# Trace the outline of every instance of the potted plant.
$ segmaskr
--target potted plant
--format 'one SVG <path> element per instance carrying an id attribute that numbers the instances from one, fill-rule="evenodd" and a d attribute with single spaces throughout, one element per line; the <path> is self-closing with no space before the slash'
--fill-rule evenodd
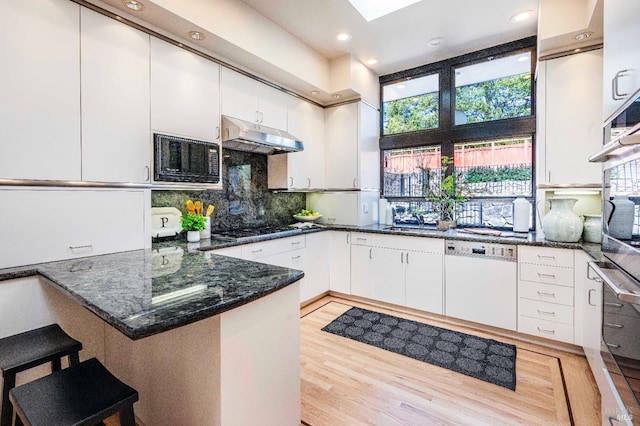
<path id="1" fill-rule="evenodd" d="M 181 219 L 181 225 L 183 230 L 187 231 L 187 242 L 196 242 L 200 241 L 200 233 L 205 227 L 205 219 L 202 215 L 189 213 L 182 216 Z"/>
<path id="2" fill-rule="evenodd" d="M 425 197 L 427 201 L 431 202 L 435 212 L 438 214 L 437 228 L 440 230 L 445 230 L 456 227 L 456 220 L 455 222 L 456 211 L 460 204 L 468 200 L 467 191 L 465 187 L 457 183 L 459 175 L 455 173 L 447 173 L 448 168 L 453 165 L 453 160 L 447 156 L 442 156 L 441 169 L 427 169 L 427 182 L 425 182 Z"/>

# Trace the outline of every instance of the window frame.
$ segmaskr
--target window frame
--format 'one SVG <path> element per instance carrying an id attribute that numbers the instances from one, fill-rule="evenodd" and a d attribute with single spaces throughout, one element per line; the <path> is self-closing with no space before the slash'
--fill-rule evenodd
<path id="1" fill-rule="evenodd" d="M 536 172 L 536 91 L 535 72 L 537 61 L 537 36 L 530 37 L 429 64 L 379 77 L 380 91 L 380 110 L 383 111 L 383 86 L 390 84 L 398 84 L 409 79 L 416 78 L 435 73 L 439 73 L 439 127 L 435 129 L 428 129 L 388 135 L 384 135 L 383 114 L 380 114 L 380 138 L 379 142 L 380 156 L 380 188 L 384 191 L 384 150 L 412 148 L 424 146 L 439 145 L 443 156 L 454 158 L 454 144 L 489 139 L 497 139 L 515 136 L 532 136 L 532 195 L 526 198 L 535 205 Z M 491 58 L 498 58 L 525 53 L 531 52 L 531 114 L 527 116 L 502 119 L 476 123 L 455 124 L 455 68 L 482 63 Z M 424 201 L 424 197 L 388 197 L 382 193 L 389 201 L 406 202 L 415 202 Z M 474 197 L 469 201 L 487 199 L 484 197 Z M 505 201 L 511 197 L 495 197 Z"/>

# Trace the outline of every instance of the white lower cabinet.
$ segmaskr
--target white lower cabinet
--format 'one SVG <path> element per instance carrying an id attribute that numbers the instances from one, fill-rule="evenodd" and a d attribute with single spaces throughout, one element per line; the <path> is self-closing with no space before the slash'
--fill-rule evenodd
<path id="1" fill-rule="evenodd" d="M 351 293 L 358 296 L 441 314 L 442 312 L 444 240 L 410 237 L 360 233 L 352 232 L 351 237 Z"/>
<path id="2" fill-rule="evenodd" d="M 351 250 L 350 240 L 351 236 L 350 232 L 340 231 L 330 231 L 329 252 L 328 251 L 329 265 L 329 289 L 332 291 L 347 294 L 351 294 L 351 262 L 350 258 Z"/>
<path id="3" fill-rule="evenodd" d="M 1 246 L 0 257 L 0 268 L 82 257 L 144 248 L 150 245 L 150 229 L 147 233 L 145 217 L 149 214 L 146 207 L 150 202 L 150 190 L 115 190 L 7 189 L 0 189 L 0 233 L 3 241 L 11 242 Z"/>
<path id="4" fill-rule="evenodd" d="M 519 270 L 518 291 L 518 331 L 524 333 L 568 343 L 579 343 L 582 339 L 574 339 L 575 312 L 574 305 L 574 251 L 565 249 L 525 246 L 518 246 L 518 266 Z"/>
<path id="5" fill-rule="evenodd" d="M 214 250 L 213 253 L 255 261 L 293 269 L 305 271 L 305 275 L 300 281 L 300 301 L 304 302 L 326 293 L 329 289 L 329 258 L 327 254 L 330 249 L 330 234 L 326 232 L 321 232 L 289 237 Z"/>

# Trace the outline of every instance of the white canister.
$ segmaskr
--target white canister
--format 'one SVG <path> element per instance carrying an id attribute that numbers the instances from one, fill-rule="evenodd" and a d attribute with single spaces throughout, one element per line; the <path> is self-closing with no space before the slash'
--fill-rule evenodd
<path id="1" fill-rule="evenodd" d="M 518 196 L 513 203 L 513 232 L 529 232 L 529 227 L 531 215 L 531 205 L 523 196 Z"/>
<path id="2" fill-rule="evenodd" d="M 211 238 L 211 234 L 210 217 L 204 217 L 205 221 L 205 228 L 201 231 L 200 232 L 200 239 L 203 240 L 209 239 Z"/>
<path id="3" fill-rule="evenodd" d="M 609 203 L 610 209 L 608 209 L 609 215 L 607 220 L 608 230 L 608 235 L 615 238 L 622 239 L 631 239 L 632 235 L 635 213 L 635 205 L 626 195 L 616 195 Z"/>
<path id="4" fill-rule="evenodd" d="M 378 219 L 378 223 L 381 224 L 386 224 L 386 212 L 388 203 L 386 199 L 384 198 L 380 198 L 379 200 Z"/>
<path id="5" fill-rule="evenodd" d="M 393 220 L 394 219 L 393 216 L 394 216 L 393 211 L 391 204 L 387 203 L 385 217 L 385 224 L 388 225 L 394 225 Z"/>
<path id="6" fill-rule="evenodd" d="M 597 243 L 601 243 L 601 239 L 602 221 L 601 222 L 602 215 L 598 214 L 584 214 L 583 238 L 582 236 L 584 242 Z"/>

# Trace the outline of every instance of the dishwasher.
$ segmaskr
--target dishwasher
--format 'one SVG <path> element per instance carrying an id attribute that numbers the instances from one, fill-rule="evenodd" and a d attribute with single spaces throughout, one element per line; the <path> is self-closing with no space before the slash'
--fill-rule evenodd
<path id="1" fill-rule="evenodd" d="M 445 240 L 445 316 L 451 317 L 511 330 L 517 330 L 517 245 L 453 240 Z"/>

